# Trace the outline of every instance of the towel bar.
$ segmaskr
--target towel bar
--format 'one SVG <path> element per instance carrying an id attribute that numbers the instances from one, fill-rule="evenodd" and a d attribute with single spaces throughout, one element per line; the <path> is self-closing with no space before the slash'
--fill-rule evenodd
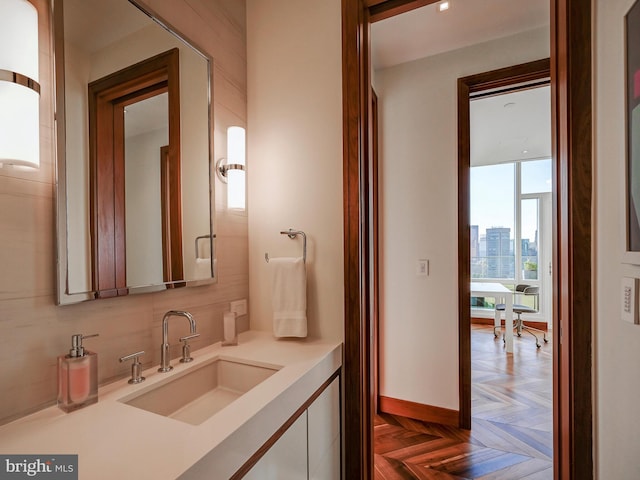
<path id="1" fill-rule="evenodd" d="M 216 237 L 215 233 L 212 235 L 202 235 L 195 238 L 195 258 L 197 259 L 201 258 L 199 256 L 198 241 L 204 239 L 211 239 Z"/>
<path id="2" fill-rule="evenodd" d="M 306 263 L 307 249 L 307 240 L 305 232 L 298 230 L 294 230 L 290 228 L 289 230 L 285 231 L 281 231 L 280 234 L 287 235 L 290 239 L 294 239 L 295 237 L 299 235 L 303 237 L 303 262 Z M 265 260 L 268 264 L 269 260 L 269 254 L 265 252 Z"/>

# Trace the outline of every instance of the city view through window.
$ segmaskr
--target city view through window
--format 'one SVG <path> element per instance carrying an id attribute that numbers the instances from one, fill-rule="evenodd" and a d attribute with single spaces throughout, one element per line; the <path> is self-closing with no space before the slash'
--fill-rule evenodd
<path id="1" fill-rule="evenodd" d="M 540 245 L 539 216 L 539 201 L 537 195 L 551 191 L 551 159 L 547 159 L 471 167 L 471 230 L 470 234 L 471 246 L 471 275 L 473 279 L 493 279 L 512 280 L 517 283 L 523 280 L 538 280 L 539 249 Z"/>

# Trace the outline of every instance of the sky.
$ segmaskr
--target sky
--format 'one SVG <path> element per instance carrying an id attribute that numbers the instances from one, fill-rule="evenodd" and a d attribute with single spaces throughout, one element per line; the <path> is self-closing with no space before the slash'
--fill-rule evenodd
<path id="1" fill-rule="evenodd" d="M 514 163 L 502 164 L 475 167 L 471 167 L 471 225 L 479 225 L 479 235 L 484 235 L 487 228 L 496 227 L 510 227 L 512 238 L 514 233 Z M 528 161 L 521 164 L 522 193 L 551 192 L 551 159 L 542 160 Z M 535 241 L 535 231 L 537 227 L 536 201 L 530 200 L 522 203 L 522 237 Z"/>

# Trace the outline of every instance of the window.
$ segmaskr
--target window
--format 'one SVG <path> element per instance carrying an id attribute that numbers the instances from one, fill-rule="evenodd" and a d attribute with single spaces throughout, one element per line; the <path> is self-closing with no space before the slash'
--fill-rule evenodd
<path id="1" fill-rule="evenodd" d="M 550 208 L 551 176 L 551 159 L 542 159 L 472 167 L 470 176 L 471 258 L 471 277 L 476 280 L 499 281 L 510 288 L 519 283 L 536 284 L 541 285 L 543 279 L 539 271 L 543 250 L 549 256 L 551 232 L 548 224 L 542 221 L 543 215 L 550 216 L 542 210 Z M 494 308 L 493 304 L 481 298 L 472 298 L 472 308 Z"/>
<path id="2" fill-rule="evenodd" d="M 514 195 L 515 191 L 515 163 L 471 167 L 471 203 L 470 207 L 471 229 L 471 277 L 477 279 L 514 279 L 515 261 L 513 243 L 515 211 Z"/>

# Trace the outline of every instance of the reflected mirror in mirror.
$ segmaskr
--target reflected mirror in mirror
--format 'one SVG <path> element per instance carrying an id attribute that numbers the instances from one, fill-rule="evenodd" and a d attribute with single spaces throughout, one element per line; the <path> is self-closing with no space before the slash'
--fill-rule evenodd
<path id="1" fill-rule="evenodd" d="M 177 34 L 151 18 L 138 6 L 127 0 L 56 0 L 53 4 L 55 21 L 58 139 L 58 209 L 59 303 L 65 303 L 211 282 L 214 274 L 213 182 L 211 178 L 210 95 L 211 61 Z M 89 85 L 108 79 L 133 66 L 143 64 L 174 50 L 178 59 L 174 93 L 162 79 L 133 91 L 123 91 L 108 107 L 114 109 L 114 125 L 122 125 L 122 133 L 91 118 Z M 107 158 L 107 174 L 98 158 Z M 144 143 L 145 138 L 155 137 L 153 144 Z"/>

